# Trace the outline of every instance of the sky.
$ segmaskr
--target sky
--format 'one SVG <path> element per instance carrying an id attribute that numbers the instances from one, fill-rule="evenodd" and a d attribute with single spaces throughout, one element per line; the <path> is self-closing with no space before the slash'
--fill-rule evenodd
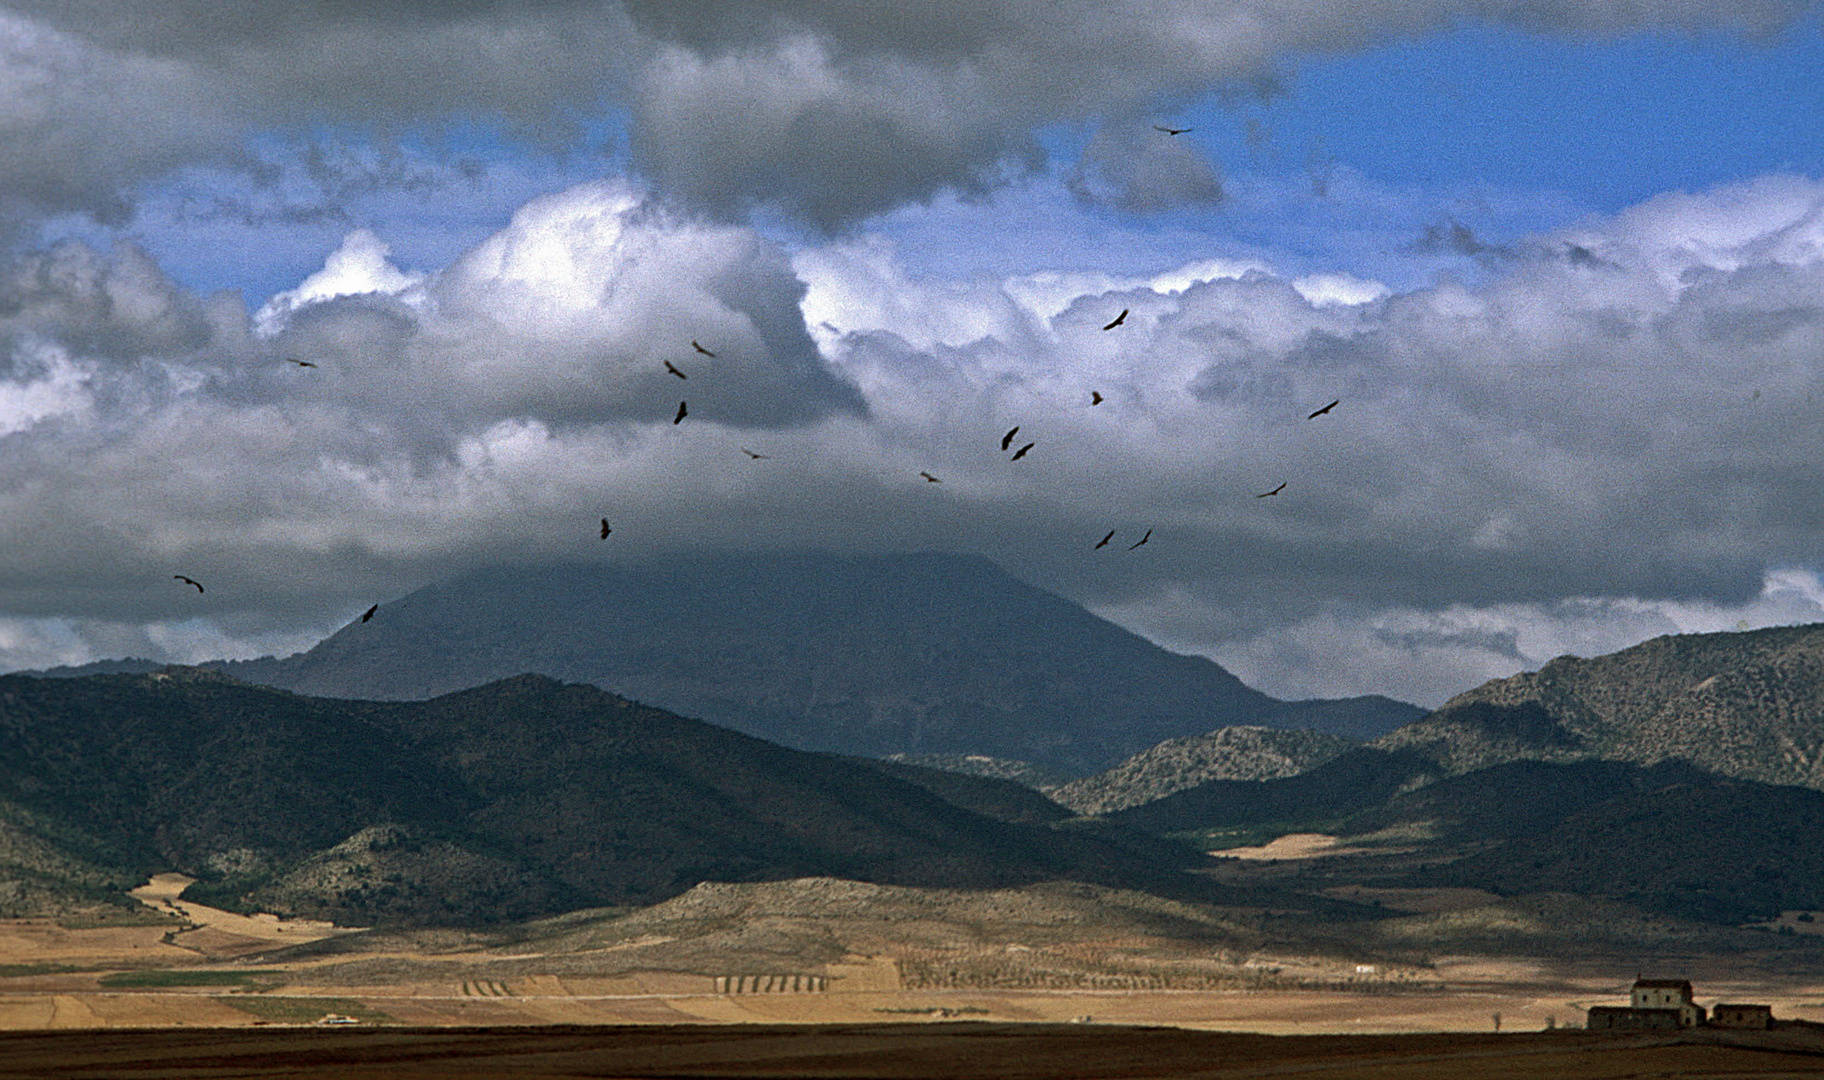
<path id="1" fill-rule="evenodd" d="M 1173 650 L 1206 655 L 1281 698 L 1381 693 L 1426 705 L 1565 653 L 1597 656 L 1657 635 L 1824 621 L 1824 12 L 1817 3 L 1668 0 L 1223 0 L 607 2 L 0 2 L 0 671 L 133 655 L 182 662 L 302 650 L 374 604 L 473 567 L 532 559 L 643 559 L 707 549 L 790 548 L 978 553 Z"/>

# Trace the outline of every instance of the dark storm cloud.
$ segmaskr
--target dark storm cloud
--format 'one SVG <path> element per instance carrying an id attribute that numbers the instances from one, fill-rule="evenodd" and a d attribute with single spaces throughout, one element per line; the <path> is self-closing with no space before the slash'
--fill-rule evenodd
<path id="1" fill-rule="evenodd" d="M 1718 26 L 1716 11 L 1688 2 L 1646 5 L 1466 3 L 1143 4 L 1074 0 L 1040 6 L 1020 2 L 901 4 L 816 0 L 759 4 L 632 2 L 627 8 L 636 27 L 657 46 L 634 94 L 639 162 L 667 188 L 726 211 L 776 201 L 827 227 L 953 188 L 969 192 L 1037 161 L 1032 131 L 1058 123 L 1092 126 L 1101 138 L 1125 139 L 1133 117 L 1186 97 L 1271 84 L 1270 68 L 1287 52 L 1343 50 L 1480 16 L 1562 33 L 1599 33 L 1646 26 Z M 1148 151 L 1131 192 L 1126 177 L 1115 177 L 1118 201 L 1141 212 L 1215 197 L 1215 173 L 1181 151 Z M 1734 28 L 1765 30 L 1792 16 L 1794 5 L 1733 6 L 1719 19 Z"/>
<path id="2" fill-rule="evenodd" d="M 63 243 L 45 251 L 29 252 L 0 267 L 0 340 L 17 341 L 31 336 L 56 342 L 74 351 L 112 360 L 129 360 L 146 355 L 180 355 L 202 347 L 215 334 L 217 313 L 206 299 L 197 297 L 173 283 L 141 249 L 124 243 L 109 257 L 79 243 Z M 0 371 L 19 358 L 0 355 Z"/>
<path id="3" fill-rule="evenodd" d="M 557 145 L 574 139 L 577 118 L 623 92 L 620 74 L 629 55 L 616 13 L 600 5 L 456 4 L 416 5 L 288 3 L 237 6 L 201 2 L 93 4 L 23 2 L 0 4 L 0 210 L 15 218 L 75 210 L 122 220 L 134 185 L 188 163 L 235 163 L 254 169 L 243 140 L 262 131 L 326 126 L 386 135 L 476 117 L 495 120 L 535 142 Z"/>
<path id="4" fill-rule="evenodd" d="M 726 215 L 771 205 L 829 229 L 946 190 L 979 191 L 1034 168 L 1044 159 L 1033 133 L 1052 124 L 1078 125 L 1124 139 L 1129 117 L 1217 90 L 1253 86 L 1287 53 L 1343 50 L 1480 17 L 1571 35 L 1678 26 L 1769 32 L 1792 18 L 1799 5 L 1769 0 L 1717 9 L 1690 1 L 1513 3 L 1509 0 L 1377 0 L 1364 4 L 1238 2 L 1219 5 L 1090 2 L 890 4 L 847 0 L 776 0 L 772 3 L 544 2 L 222 4 L 209 0 L 77 3 L 66 0 L 11 0 L 0 8 L 0 182 L 13 216 L 77 210 L 123 218 L 132 185 L 187 162 L 242 160 L 249 133 L 324 128 L 383 135 L 481 119 L 547 149 L 574 146 L 581 124 L 617 108 L 630 115 L 636 164 L 667 194 Z M 1212 198 L 1215 172 L 1182 150 L 1147 150 L 1134 179 L 1115 178 L 1128 207 L 1139 210 Z"/>

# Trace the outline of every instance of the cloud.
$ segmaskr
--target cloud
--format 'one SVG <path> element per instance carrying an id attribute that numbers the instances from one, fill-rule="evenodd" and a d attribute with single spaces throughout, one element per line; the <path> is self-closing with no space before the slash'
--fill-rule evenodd
<path id="1" fill-rule="evenodd" d="M 1435 707 L 1454 694 L 1494 679 L 1537 668 L 1564 654 L 1591 657 L 1616 652 L 1658 635 L 1737 631 L 1824 621 L 1824 587 L 1816 571 L 1789 568 L 1764 573 L 1759 591 L 1735 603 L 1590 597 L 1476 607 L 1454 604 L 1435 611 L 1396 607 L 1370 612 L 1328 611 L 1248 637 L 1224 642 L 1214 650 L 1194 633 L 1176 638 L 1168 627 L 1149 627 L 1164 640 L 1195 651 L 1209 652 L 1246 682 L 1283 698 L 1378 693 Z M 1158 616 L 1153 610 L 1110 610 L 1109 615 L 1147 623 Z"/>
<path id="2" fill-rule="evenodd" d="M 1084 201 L 1116 207 L 1139 215 L 1189 207 L 1212 207 L 1223 202 L 1224 193 L 1216 165 L 1181 138 L 1168 136 L 1137 123 L 1098 129 L 1081 155 L 1071 178 L 1071 189 Z"/>
<path id="3" fill-rule="evenodd" d="M 786 253 L 751 230 L 684 215 L 623 182 L 593 183 L 529 203 L 505 229 L 419 281 L 392 267 L 373 238 L 355 236 L 285 302 L 268 339 L 239 302 L 185 293 L 129 248 L 104 256 L 74 244 L 17 258 L 0 281 L 0 614 L 86 626 L 239 622 L 245 640 L 277 640 L 469 566 L 525 557 L 636 557 L 696 548 L 936 549 L 980 553 L 1174 646 L 1213 655 L 1278 693 L 1398 691 L 1427 702 L 1561 647 L 1594 646 L 1707 612 L 1758 620 L 1809 610 L 1764 598 L 1769 573 L 1816 574 L 1824 516 L 1815 497 L 1824 460 L 1824 183 L 1776 176 L 1696 195 L 1667 195 L 1610 218 L 1524 239 L 1485 281 L 1400 289 L 1344 274 L 1280 272 L 1268 259 L 1195 260 L 1137 275 L 1061 270 L 952 277 L 909 271 L 890 242 L 863 236 Z M 1036 447 L 1014 464 L 997 447 L 1014 423 Z M 614 546 L 602 547 L 591 526 L 603 514 L 616 520 Z M 1147 547 L 1092 549 L 1109 528 Z M 208 581 L 207 596 L 171 587 L 173 572 Z M 669 423 L 681 397 L 692 417 Z"/>
<path id="4" fill-rule="evenodd" d="M 62 243 L 46 251 L 28 252 L 0 267 L 0 334 L 16 339 L 39 337 L 86 354 L 119 362 L 147 354 L 171 355 L 199 347 L 214 331 L 216 313 L 208 300 L 194 296 L 171 280 L 144 251 L 130 244 L 123 244 L 108 258 L 79 243 Z M 9 360 L 0 356 L 0 372 Z"/>
<path id="5" fill-rule="evenodd" d="M 1519 629 L 1584 620 L 1589 641 L 1609 648 L 1686 626 L 1667 611 L 1764 612 L 1753 600 L 1769 569 L 1815 561 L 1824 520 L 1814 497 L 1823 457 L 1824 350 L 1824 186 L 1800 178 L 1776 177 L 1696 195 L 1666 195 L 1607 221 L 1527 239 L 1483 287 L 1445 283 L 1395 294 L 1365 281 L 1343 289 L 1254 268 L 1162 289 L 1162 280 L 1050 275 L 1051 291 L 1031 291 L 1026 278 L 960 283 L 906 278 L 877 247 L 866 260 L 799 259 L 826 342 L 880 416 L 941 446 L 968 429 L 978 441 L 1015 422 L 1036 435 L 1051 483 L 1040 488 L 971 450 L 935 459 L 947 482 L 983 486 L 982 502 L 1019 510 L 980 512 L 1023 537 L 1020 565 L 1156 639 L 1213 656 L 1283 693 L 1398 691 L 1428 701 L 1552 656 Z M 1106 528 L 1156 529 L 1149 564 L 1081 561 Z M 1461 612 L 1499 612 L 1496 630 L 1460 631 Z M 1117 332 L 1098 328 L 1121 307 L 1133 312 Z M 1304 413 L 1336 398 L 1338 410 L 1313 422 Z M 1739 616 L 1717 616 L 1702 625 L 1724 630 Z M 1108 404 L 1084 409 L 1093 388 Z M 1281 497 L 1252 498 L 1286 481 Z"/>
<path id="6" fill-rule="evenodd" d="M 765 206 L 832 230 L 944 192 L 984 192 L 1041 166 L 1045 157 L 1034 133 L 1061 126 L 1085 130 L 1105 153 L 1088 164 L 1117 202 L 1139 212 L 1213 199 L 1219 189 L 1214 168 L 1186 147 L 1147 147 L 1130 163 L 1107 156 L 1133 137 L 1130 120 L 1222 89 L 1260 84 L 1286 55 L 1348 50 L 1481 18 L 1564 35 L 1599 35 L 1642 29 L 1715 29 L 1769 35 L 1803 9 L 1783 0 L 1717 6 L 1677 0 L 1617 4 L 1583 0 L 1515 4 L 1508 0 L 1378 0 L 1341 7 L 1317 1 L 1168 6 L 1077 0 L 1041 6 L 1011 0 L 890 6 L 834 0 L 778 0 L 764 5 L 666 0 L 336 4 L 283 0 L 243 9 L 203 0 L 77 4 L 61 0 L 9 0 L 0 11 L 0 182 L 12 218 L 78 210 L 123 219 L 132 188 L 183 164 L 244 161 L 253 135 L 330 130 L 384 136 L 481 122 L 528 146 L 573 147 L 590 121 L 626 118 L 637 166 L 662 194 L 727 217 Z"/>
<path id="7" fill-rule="evenodd" d="M 135 247 L 103 254 L 75 241 L 17 257 L 0 272 L 0 505 L 0 609 L 22 618 L 63 617 L 90 627 L 135 618 L 183 626 L 186 617 L 256 620 L 284 610 L 291 628 L 349 590 L 395 589 L 402 569 L 452 557 L 484 560 L 533 539 L 557 512 L 595 515 L 621 455 L 649 452 L 669 462 L 683 433 L 669 423 L 680 397 L 691 399 L 690 437 L 725 443 L 842 415 L 862 419 L 863 402 L 821 359 L 797 307 L 805 292 L 782 251 L 749 229 L 686 218 L 651 204 L 626 184 L 601 182 L 528 203 L 510 225 L 432 276 L 397 270 L 378 236 L 354 231 L 317 271 L 252 316 L 234 296 L 199 297 L 175 285 Z M 178 571 L 209 582 L 207 596 L 174 596 L 167 587 Z M 679 381 L 662 366 L 668 359 L 692 378 Z M 717 354 L 713 360 L 692 350 L 693 337 Z"/>
<path id="8" fill-rule="evenodd" d="M 356 229 L 345 236 L 341 246 L 329 255 L 321 269 L 308 277 L 295 288 L 277 293 L 268 300 L 255 315 L 255 326 L 267 337 L 278 333 L 292 314 L 302 308 L 342 297 L 380 294 L 396 296 L 407 293 L 422 284 L 425 275 L 400 271 L 390 260 L 391 250 L 372 230 Z"/>
<path id="9" fill-rule="evenodd" d="M 1425 253 L 1442 252 L 1472 258 L 1487 265 L 1501 259 L 1513 257 L 1514 252 L 1509 246 L 1489 243 L 1477 237 L 1472 229 L 1458 221 L 1452 220 L 1446 222 L 1429 224 L 1414 245 L 1416 251 Z"/>

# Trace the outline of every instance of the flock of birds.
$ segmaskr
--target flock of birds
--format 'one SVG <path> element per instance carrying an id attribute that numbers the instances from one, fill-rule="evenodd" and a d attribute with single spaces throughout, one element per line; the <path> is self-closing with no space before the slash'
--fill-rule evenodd
<path id="1" fill-rule="evenodd" d="M 1015 438 L 1021 430 L 1021 425 L 1015 425 L 1000 438 L 1000 450 L 1005 453 L 1012 450 L 1009 462 L 1020 461 L 1036 448 L 1036 441 L 1027 441 L 1016 450 L 1012 449 Z M 1104 332 L 1114 330 L 1124 325 L 1132 308 L 1123 308 L 1113 319 L 1101 327 Z M 1338 398 L 1310 413 L 1306 419 L 1312 421 L 1328 414 L 1342 402 Z M 682 380 L 688 380 L 688 375 L 669 360 L 662 360 L 664 370 Z M 672 422 L 675 426 L 688 416 L 687 402 L 681 400 Z M 1289 484 L 1282 482 L 1271 490 L 1257 494 L 1256 498 L 1278 497 Z M 599 539 L 607 540 L 614 532 L 607 518 L 601 518 Z M 1111 530 L 1094 545 L 1091 550 L 1100 550 L 1110 544 L 1118 530 Z M 1130 552 L 1149 542 L 1154 530 L 1149 527 L 1142 537 L 1126 549 Z M 694 351 L 712 359 L 717 355 L 693 339 L 691 345 Z M 918 475 L 927 483 L 942 484 L 942 478 L 928 471 L 920 471 Z M 741 451 L 753 460 L 769 460 L 768 456 L 742 446 Z M 1092 389 L 1089 405 L 1093 407 L 1102 404 L 1105 399 L 1100 391 Z M 1169 129 L 1161 127 L 1156 129 L 1172 135 L 1181 134 L 1192 129 Z"/>
<path id="2" fill-rule="evenodd" d="M 1012 450 L 1014 441 L 1021 430 L 1021 425 L 1014 425 L 1000 438 L 1000 448 L 1003 453 Z M 1123 326 L 1132 309 L 1124 308 L 1113 319 L 1101 328 L 1105 333 Z M 1010 462 L 1020 461 L 1036 448 L 1036 441 L 1027 441 L 1011 454 Z M 1338 398 L 1310 413 L 1306 419 L 1314 420 L 1329 413 L 1341 403 Z M 681 380 L 688 380 L 688 375 L 670 360 L 661 360 L 665 371 Z M 680 400 L 671 424 L 678 425 L 689 415 L 687 400 Z M 182 574 L 175 574 L 174 579 L 193 587 L 202 595 L 206 588 L 194 579 Z M 1092 550 L 1099 550 L 1110 545 L 1118 530 L 1111 530 L 1094 544 Z M 608 540 L 613 531 L 608 519 L 604 516 L 600 521 L 599 539 Z M 693 339 L 690 344 L 696 353 L 712 359 L 718 355 Z M 1256 499 L 1278 496 L 1288 485 L 1284 481 L 1271 490 L 1257 494 Z M 741 452 L 754 461 L 769 460 L 770 456 L 741 446 Z M 1148 543 L 1154 531 L 1149 527 L 1142 537 L 1125 550 L 1132 551 Z M 302 368 L 317 368 L 317 363 L 297 358 L 287 358 L 287 362 Z M 380 606 L 376 604 L 366 610 L 358 620 L 363 623 L 371 621 Z M 1106 398 L 1100 391 L 1092 390 L 1089 405 L 1093 407 L 1102 404 Z M 919 476 L 929 483 L 942 483 L 942 479 L 928 471 L 920 471 Z"/>
<path id="3" fill-rule="evenodd" d="M 1124 325 L 1132 309 L 1124 308 L 1100 329 L 1105 332 L 1115 330 Z M 1001 437 L 1000 448 L 1003 453 L 1010 451 L 1022 426 L 1016 424 Z M 1009 462 L 1020 461 L 1036 448 L 1036 441 L 1028 441 L 1012 452 Z M 668 359 L 662 359 L 663 370 L 681 380 L 688 381 L 689 375 Z M 1310 413 L 1306 418 L 1313 421 L 1329 413 L 1341 403 L 1339 398 Z M 689 416 L 687 400 L 680 400 L 671 424 L 678 425 Z M 690 343 L 694 353 L 714 360 L 718 354 L 693 339 Z M 1154 129 L 1169 136 L 1185 134 L 1195 129 L 1154 125 Z M 204 585 L 184 574 L 175 574 L 174 579 L 193 587 L 201 594 L 205 592 Z M 304 369 L 314 369 L 319 366 L 310 360 L 286 357 L 286 362 Z M 1092 551 L 1109 546 L 1118 530 L 1111 530 L 1093 545 Z M 606 517 L 600 520 L 599 538 L 606 541 L 614 531 Z M 770 455 L 742 447 L 740 451 L 753 461 L 770 460 Z M 1257 494 L 1255 499 L 1278 496 L 1288 485 L 1284 481 L 1271 490 Z M 1132 551 L 1148 543 L 1154 531 L 1149 528 L 1140 539 L 1126 548 Z M 1106 398 L 1099 390 L 1091 390 L 1090 407 L 1101 405 Z M 928 471 L 920 471 L 918 475 L 928 483 L 940 484 L 942 479 Z M 362 614 L 359 621 L 365 623 L 373 618 L 380 606 L 376 603 Z"/>

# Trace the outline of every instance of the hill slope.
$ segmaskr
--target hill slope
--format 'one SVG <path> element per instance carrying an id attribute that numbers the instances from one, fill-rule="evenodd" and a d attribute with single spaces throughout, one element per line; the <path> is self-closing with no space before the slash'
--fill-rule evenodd
<path id="1" fill-rule="evenodd" d="M 1149 802 L 1211 780 L 1269 780 L 1293 775 L 1340 756 L 1354 745 L 1349 739 L 1327 733 L 1235 725 L 1198 736 L 1169 740 L 1140 753 L 1102 773 L 1067 784 L 1049 793 L 1053 800 L 1082 814 L 1104 814 Z"/>
<path id="2" fill-rule="evenodd" d="M 1163 740 L 1244 722 L 1297 729 L 1308 724 L 1366 739 L 1422 714 L 1417 708 L 1380 698 L 1287 703 L 1253 690 L 1211 660 L 1170 653 L 1068 601 L 1019 581 L 985 559 L 947 555 L 859 556 L 801 553 L 679 558 L 660 564 L 591 564 L 479 571 L 416 591 L 291 658 L 213 664 L 243 680 L 319 695 L 385 700 L 422 699 L 525 672 L 596 685 L 628 697 L 799 748 L 878 757 L 890 754 L 978 754 L 1032 761 L 1082 776 Z"/>
<path id="3" fill-rule="evenodd" d="M 1318 822 L 1338 818 L 1380 806 L 1399 792 L 1420 786 L 1436 777 L 1433 765 L 1417 754 L 1358 747 L 1297 775 L 1265 781 L 1211 780 L 1156 800 L 1110 813 L 1110 819 L 1122 825 L 1161 834 L 1246 825 Z"/>
<path id="4" fill-rule="evenodd" d="M 56 679 L 0 676 L 0 804 L 36 822 L 74 867 L 104 866 L 125 874 L 175 868 L 202 877 L 198 899 L 363 922 L 445 922 L 510 919 L 580 907 L 657 901 L 706 880 L 753 881 L 821 875 L 906 885 L 985 887 L 1059 878 L 1198 891 L 1160 859 L 1194 860 L 1194 854 L 1153 846 L 1143 858 L 1119 834 L 1015 824 L 976 814 L 872 764 L 795 751 L 581 686 L 526 675 L 424 702 L 378 703 L 315 698 L 249 685 L 194 668 L 147 675 Z M 969 777 L 938 777 L 936 784 L 975 784 Z"/>
<path id="5" fill-rule="evenodd" d="M 1824 624 L 1745 632 L 1663 636 L 1614 654 L 1588 659 L 1561 656 L 1536 671 L 1494 681 L 1451 699 L 1440 709 L 1374 742 L 1377 747 L 1421 754 L 1449 773 L 1461 773 L 1508 761 L 1609 759 L 1648 764 L 1680 758 L 1717 774 L 1770 783 L 1824 788 Z"/>
<path id="6" fill-rule="evenodd" d="M 1775 917 L 1783 910 L 1824 909 L 1824 847 L 1817 842 L 1824 829 L 1824 793 L 1796 787 L 1702 779 L 1615 797 L 1563 818 L 1553 827 L 1517 837 L 1494 848 L 1420 875 L 1427 884 L 1466 884 L 1507 894 L 1562 892 L 1621 901 L 1637 907 L 1715 923 L 1736 924 Z"/>

